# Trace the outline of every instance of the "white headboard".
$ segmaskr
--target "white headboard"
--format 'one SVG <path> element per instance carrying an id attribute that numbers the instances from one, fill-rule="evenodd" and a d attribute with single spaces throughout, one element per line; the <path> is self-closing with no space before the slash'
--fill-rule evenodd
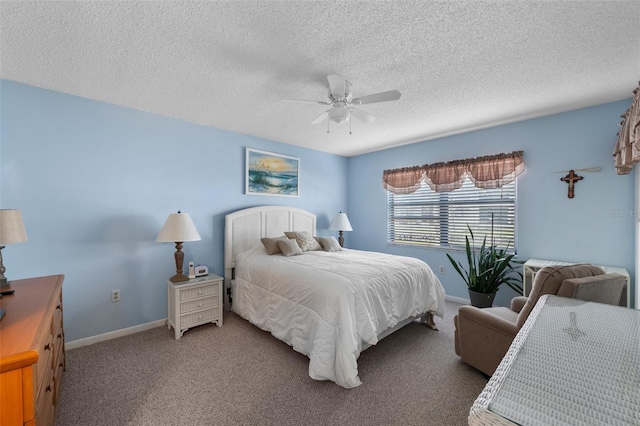
<path id="1" fill-rule="evenodd" d="M 307 231 L 316 236 L 316 215 L 301 209 L 285 206 L 259 206 L 236 211 L 225 216 L 225 235 L 224 252 L 225 274 L 225 287 L 230 289 L 237 254 L 261 243 L 260 239 L 264 237 L 275 237 L 282 236 L 285 231 Z"/>

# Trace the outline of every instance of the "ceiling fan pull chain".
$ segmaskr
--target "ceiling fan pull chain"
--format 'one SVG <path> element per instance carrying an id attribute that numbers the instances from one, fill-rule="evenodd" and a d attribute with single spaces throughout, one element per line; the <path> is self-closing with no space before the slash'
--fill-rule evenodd
<path id="1" fill-rule="evenodd" d="M 351 111 L 349 111 L 349 121 L 350 131 L 349 133 L 351 136 L 352 132 L 352 124 L 351 115 Z"/>
<path id="2" fill-rule="evenodd" d="M 327 131 L 328 135 L 330 133 L 329 129 L 330 123 L 331 120 L 329 118 L 327 121 Z"/>

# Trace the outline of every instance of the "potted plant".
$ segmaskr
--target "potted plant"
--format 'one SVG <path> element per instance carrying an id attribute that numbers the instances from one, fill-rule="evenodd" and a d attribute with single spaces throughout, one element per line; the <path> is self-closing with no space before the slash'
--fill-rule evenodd
<path id="1" fill-rule="evenodd" d="M 467 284 L 471 302 L 473 306 L 482 307 L 488 307 L 492 306 L 496 293 L 501 285 L 505 284 L 522 295 L 521 279 L 523 275 L 515 269 L 520 262 L 513 260 L 514 254 L 507 253 L 509 246 L 501 250 L 495 244 L 487 245 L 485 235 L 481 247 L 477 250 L 475 246 L 474 234 L 468 225 L 471 240 L 470 244 L 469 236 L 465 236 L 468 270 L 461 263 L 456 261 L 447 253 L 448 258 L 455 269 Z M 513 276 L 514 271 L 518 276 Z"/>

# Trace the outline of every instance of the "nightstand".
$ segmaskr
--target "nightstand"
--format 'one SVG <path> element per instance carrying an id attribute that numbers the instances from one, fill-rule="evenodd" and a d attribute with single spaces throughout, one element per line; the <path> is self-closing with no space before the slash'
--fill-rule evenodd
<path id="1" fill-rule="evenodd" d="M 176 341 L 181 338 L 185 331 L 196 326 L 208 323 L 216 323 L 219 327 L 223 325 L 223 311 L 222 307 L 223 295 L 223 278 L 214 274 L 175 283 L 167 281 L 168 297 L 168 328 L 174 327 Z"/>

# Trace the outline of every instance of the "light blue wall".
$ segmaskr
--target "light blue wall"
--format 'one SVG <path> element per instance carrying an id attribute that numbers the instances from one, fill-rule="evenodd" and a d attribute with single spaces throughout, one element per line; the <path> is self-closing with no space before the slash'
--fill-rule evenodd
<path id="1" fill-rule="evenodd" d="M 213 272 L 223 274 L 223 215 L 238 209 L 263 204 L 285 204 L 306 209 L 318 214 L 319 234 L 330 234 L 326 229 L 336 211 L 347 211 L 355 231 L 344 233 L 349 247 L 413 256 L 426 261 L 435 268 L 444 264 L 447 273 L 439 275 L 448 295 L 466 298 L 466 289 L 450 267 L 443 251 L 387 245 L 386 238 L 386 193 L 380 184 L 383 169 L 464 158 L 523 149 L 527 170 L 519 179 L 518 231 L 520 259 L 543 258 L 591 262 L 625 267 L 633 275 L 634 262 L 633 217 L 624 213 L 634 209 L 633 176 L 616 176 L 611 157 L 621 113 L 629 107 L 629 100 L 349 158 L 337 156 L 177 120 L 6 81 L 0 79 L 0 208 L 21 208 L 30 241 L 5 247 L 3 254 L 9 279 L 65 273 L 64 295 L 66 340 L 70 341 L 166 318 L 166 278 L 174 274 L 173 245 L 154 242 L 167 215 L 180 209 L 191 214 L 203 240 L 184 244 L 186 259 L 209 265 Z M 300 198 L 244 196 L 245 146 L 301 158 Z M 559 171 L 594 166 L 602 167 L 601 173 L 581 173 L 586 179 L 576 184 L 576 197 L 570 201 Z M 513 294 L 507 288 L 498 293 L 497 303 L 506 304 Z M 121 289 L 122 301 L 110 303 L 110 290 Z"/>
<path id="2" fill-rule="evenodd" d="M 354 230 L 349 236 L 351 248 L 386 252 L 416 257 L 425 260 L 437 272 L 439 265 L 445 266 L 445 274 L 439 276 L 448 295 L 468 299 L 465 284 L 452 268 L 443 251 L 439 250 L 389 245 L 387 241 L 387 192 L 381 187 L 382 170 L 514 151 L 523 149 L 526 170 L 518 179 L 517 235 L 519 260 L 533 258 L 595 263 L 626 268 L 633 277 L 634 271 L 634 184 L 634 175 L 616 175 L 612 154 L 619 128 L 620 116 L 630 105 L 631 100 L 627 100 L 410 145 L 350 158 L 348 166 L 349 198 L 349 217 Z M 564 171 L 596 166 L 603 168 L 599 173 L 579 173 L 585 179 L 575 184 L 575 199 L 567 198 L 567 184 L 560 181 Z M 506 306 L 515 293 L 505 287 L 498 292 L 496 303 Z M 461 252 L 450 252 L 454 257 L 462 261 Z"/>
<path id="3" fill-rule="evenodd" d="M 175 273 L 174 244 L 156 243 L 155 239 L 168 214 L 180 210 L 190 214 L 203 240 L 184 244 L 185 260 L 208 265 L 212 272 L 223 275 L 223 231 L 225 214 L 246 207 L 265 204 L 289 205 L 312 211 L 318 215 L 318 234 L 326 233 L 332 216 L 347 207 L 347 158 L 226 131 L 2 80 L 0 84 L 0 179 L 0 208 L 21 208 L 29 240 L 25 243 L 10 245 L 3 251 L 8 279 L 16 279 L 62 273 L 66 276 L 63 288 L 66 340 L 70 341 L 166 318 L 167 314 L 166 279 Z M 245 146 L 301 158 L 300 198 L 293 198 L 244 195 Z M 109 298 L 112 289 L 121 289 L 121 301 L 113 304 Z"/>

